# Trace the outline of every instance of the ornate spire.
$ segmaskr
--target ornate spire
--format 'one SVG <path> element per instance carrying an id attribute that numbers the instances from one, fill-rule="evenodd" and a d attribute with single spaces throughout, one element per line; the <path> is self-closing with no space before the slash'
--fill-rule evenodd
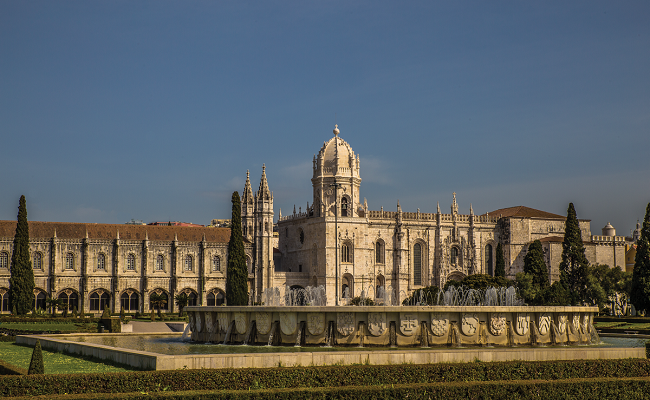
<path id="1" fill-rule="evenodd" d="M 338 136 L 340 134 L 340 130 L 338 129 L 338 125 L 336 124 L 334 129 L 333 132 L 335 136 Z"/>
<path id="2" fill-rule="evenodd" d="M 242 195 L 241 203 L 244 204 L 252 204 L 253 202 L 253 195 L 249 176 L 249 172 L 247 169 L 247 176 L 244 191 Z"/>
<path id="3" fill-rule="evenodd" d="M 470 202 L 470 215 L 474 215 L 473 208 L 472 209 L 472 205 Z"/>
<path id="4" fill-rule="evenodd" d="M 456 199 L 456 194 L 457 193 L 453 192 L 453 199 L 451 207 L 451 213 L 454 214 L 458 214 L 458 205 Z"/>
<path id="5" fill-rule="evenodd" d="M 257 193 L 258 199 L 269 200 L 271 199 L 270 189 L 269 191 L 266 175 L 265 172 L 265 164 L 263 164 L 263 170 L 261 179 L 259 189 Z"/>
<path id="6" fill-rule="evenodd" d="M 437 203 L 437 214 L 441 214 L 441 211 L 440 206 L 438 201 Z"/>

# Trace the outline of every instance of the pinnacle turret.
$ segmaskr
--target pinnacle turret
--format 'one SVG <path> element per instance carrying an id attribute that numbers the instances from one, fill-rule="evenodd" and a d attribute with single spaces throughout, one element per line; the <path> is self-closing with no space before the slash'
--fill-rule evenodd
<path id="1" fill-rule="evenodd" d="M 241 203 L 244 204 L 252 204 L 253 202 L 253 195 L 249 176 L 249 172 L 247 169 L 247 176 L 244 191 L 242 195 Z"/>
<path id="2" fill-rule="evenodd" d="M 265 164 L 263 164 L 263 170 L 259 188 L 257 194 L 258 201 L 259 200 L 270 200 L 271 198 L 271 194 L 269 189 L 265 171 Z"/>

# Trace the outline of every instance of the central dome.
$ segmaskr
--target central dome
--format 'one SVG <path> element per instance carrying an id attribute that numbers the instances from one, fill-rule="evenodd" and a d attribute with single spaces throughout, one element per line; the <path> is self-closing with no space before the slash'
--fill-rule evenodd
<path id="1" fill-rule="evenodd" d="M 314 157 L 314 178 L 318 177 L 331 176 L 358 177 L 359 173 L 359 157 L 355 156 L 354 152 L 349 144 L 338 136 L 339 131 L 337 126 L 334 130 L 334 137 L 324 143 L 319 152 L 317 157 Z"/>

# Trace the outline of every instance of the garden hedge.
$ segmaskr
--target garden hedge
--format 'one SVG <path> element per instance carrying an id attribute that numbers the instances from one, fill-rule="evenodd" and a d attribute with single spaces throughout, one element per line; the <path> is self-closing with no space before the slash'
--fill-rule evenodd
<path id="1" fill-rule="evenodd" d="M 86 399 L 90 400 L 111 399 L 159 399 L 163 400 L 182 399 L 228 399 L 237 400 L 260 399 L 277 400 L 328 399 L 366 399 L 370 400 L 381 399 L 448 399 L 452 398 L 475 399 L 554 399 L 558 398 L 571 399 L 617 399 L 645 399 L 650 389 L 650 378 L 592 378 L 588 379 L 573 379 L 552 381 L 544 380 L 477 382 L 432 383 L 399 385 L 326 387 L 291 389 L 253 389 L 249 390 L 193 391 L 172 392 L 165 388 L 158 388 L 154 391 L 116 394 L 104 394 L 91 393 L 76 395 L 66 395 L 50 396 L 47 400 L 71 399 Z"/>
<path id="2" fill-rule="evenodd" d="M 27 396 L 83 393 L 87 392 L 108 393 L 154 392 L 164 388 L 171 391 L 214 390 L 249 390 L 253 388 L 278 389 L 358 386 L 371 387 L 391 385 L 418 384 L 441 382 L 472 382 L 533 380 L 537 379 L 554 380 L 572 379 L 650 377 L 650 359 L 623 359 L 619 360 L 588 360 L 541 362 L 514 362 L 439 364 L 416 365 L 408 364 L 381 366 L 366 365 L 253 369 L 183 370 L 88 374 L 18 376 L 4 376 L 0 388 L 0 396 Z"/>
<path id="3" fill-rule="evenodd" d="M 22 368 L 15 366 L 0 359 L 0 375 L 26 375 L 28 371 Z"/>

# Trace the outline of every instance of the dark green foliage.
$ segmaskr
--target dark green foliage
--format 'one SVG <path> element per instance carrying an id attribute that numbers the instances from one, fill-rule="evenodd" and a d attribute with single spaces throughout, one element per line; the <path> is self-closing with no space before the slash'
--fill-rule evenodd
<path id="1" fill-rule="evenodd" d="M 446 283 L 442 290 L 447 290 L 451 286 L 457 286 L 455 287 L 464 286 L 476 290 L 484 290 L 490 287 L 507 287 L 516 285 L 513 281 L 509 280 L 502 276 L 495 276 L 493 277 L 487 274 L 472 274 L 459 281 L 455 281 L 451 280 L 446 282 Z"/>
<path id="2" fill-rule="evenodd" d="M 354 385 L 367 398 L 386 398 L 373 390 L 386 390 L 391 387 L 398 388 L 404 385 L 427 385 L 427 390 L 436 383 L 439 387 L 457 388 L 468 384 L 483 387 L 515 387 L 522 385 L 519 394 L 529 393 L 529 385 L 541 384 L 567 386 L 563 381 L 571 378 L 571 384 L 580 387 L 580 382 L 586 380 L 590 382 L 617 382 L 635 387 L 636 378 L 646 382 L 650 381 L 650 359 L 621 359 L 617 360 L 590 360 L 531 362 L 447 363 L 417 365 L 409 364 L 376 366 L 372 365 L 348 365 L 344 366 L 247 369 L 210 369 L 157 371 L 99 374 L 85 374 L 26 376 L 4 376 L 0 388 L 0 397 L 45 395 L 50 396 L 65 393 L 69 395 L 85 393 L 91 388 L 95 393 L 125 393 L 140 395 L 143 391 L 150 396 L 166 388 L 167 392 L 196 390 L 227 391 L 225 398 L 237 398 L 249 392 L 261 394 L 260 389 L 275 389 L 274 393 L 300 393 L 303 399 L 306 388 L 325 388 L 322 390 L 351 390 Z M 483 396 L 477 394 L 470 396 L 433 397 L 438 398 L 513 398 L 513 396 Z M 563 390 L 544 396 L 550 400 L 568 392 Z M 593 389 L 584 393 L 581 398 L 594 398 Z M 184 398 L 183 394 L 179 393 L 176 398 Z M 562 398 L 575 398 L 567 395 Z M 291 389 L 287 391 L 277 389 Z"/>
<path id="3" fill-rule="evenodd" d="M 152 308 L 150 318 L 152 322 L 155 322 L 155 312 Z"/>
<path id="4" fill-rule="evenodd" d="M 41 341 L 37 339 L 32 355 L 28 371 L 28 375 L 43 374 L 45 373 L 41 346 L 40 342 Z"/>
<path id="5" fill-rule="evenodd" d="M 533 279 L 532 283 L 538 288 L 543 289 L 550 286 L 548 274 L 548 268 L 545 262 L 541 241 L 536 240 L 530 244 L 528 251 L 524 259 L 524 272 L 532 275 Z"/>
<path id="6" fill-rule="evenodd" d="M 573 203 L 570 203 L 567 211 L 567 215 L 563 245 L 562 260 L 559 267 L 560 271 L 560 280 L 568 290 L 571 297 L 571 304 L 576 305 L 584 303 L 589 301 L 587 292 L 588 278 L 588 261 L 585 255 L 585 249 L 582 240 L 581 233 L 575 210 Z"/>
<path id="7" fill-rule="evenodd" d="M 375 302 L 370 298 L 365 297 L 362 301 L 361 297 L 358 296 L 351 299 L 350 304 L 351 305 L 357 306 L 361 305 L 366 306 L 374 306 Z"/>
<path id="8" fill-rule="evenodd" d="M 27 218 L 26 203 L 25 196 L 20 197 L 16 229 L 14 240 L 10 271 L 11 275 L 9 282 L 9 300 L 11 308 L 18 315 L 25 315 L 34 307 L 34 296 L 33 291 L 35 286 L 33 273 L 29 250 L 29 228 Z"/>
<path id="9" fill-rule="evenodd" d="M 106 305 L 103 311 L 101 318 L 104 319 L 109 319 L 111 317 L 111 313 L 108 305 Z"/>
<path id="10" fill-rule="evenodd" d="M 77 318 L 78 314 L 78 311 L 76 306 L 74 306 L 72 313 L 72 317 L 75 318 Z"/>
<path id="11" fill-rule="evenodd" d="M 186 293 L 183 292 L 175 296 L 175 302 L 179 309 L 179 317 L 183 317 L 183 309 L 187 306 L 188 302 L 188 297 Z"/>
<path id="12" fill-rule="evenodd" d="M 123 321 L 125 317 L 125 313 L 123 308 L 120 309 L 120 313 L 119 317 L 121 321 L 122 320 Z"/>
<path id="13" fill-rule="evenodd" d="M 429 305 L 433 305 L 437 300 L 438 294 L 441 290 L 436 286 L 429 286 L 424 288 L 416 290 L 409 296 L 402 301 L 402 305 L 415 305 L 419 302 L 424 302 Z"/>
<path id="14" fill-rule="evenodd" d="M 497 244 L 496 252 L 495 275 L 495 276 L 500 277 L 504 277 L 505 279 L 505 261 L 504 257 L 503 250 L 501 243 Z"/>
<path id="15" fill-rule="evenodd" d="M 555 281 L 552 285 L 542 292 L 539 299 L 539 304 L 550 306 L 565 306 L 570 305 L 571 301 L 571 297 L 568 288 L 560 281 Z"/>
<path id="16" fill-rule="evenodd" d="M 168 297 L 166 293 L 157 293 L 155 292 L 151 294 L 150 299 L 150 303 L 154 308 L 155 309 L 160 310 L 168 301 Z"/>
<path id="17" fill-rule="evenodd" d="M 633 274 L 631 292 L 631 301 L 635 306 L 637 310 L 646 310 L 647 313 L 650 312 L 650 203 L 648 203 L 640 237 L 636 245 L 637 245 Z"/>
<path id="18" fill-rule="evenodd" d="M 248 274 L 244 249 L 241 224 L 241 206 L 239 194 L 236 190 L 232 196 L 232 219 L 231 234 L 228 249 L 228 259 L 226 283 L 226 301 L 228 306 L 243 306 L 248 305 Z"/>

